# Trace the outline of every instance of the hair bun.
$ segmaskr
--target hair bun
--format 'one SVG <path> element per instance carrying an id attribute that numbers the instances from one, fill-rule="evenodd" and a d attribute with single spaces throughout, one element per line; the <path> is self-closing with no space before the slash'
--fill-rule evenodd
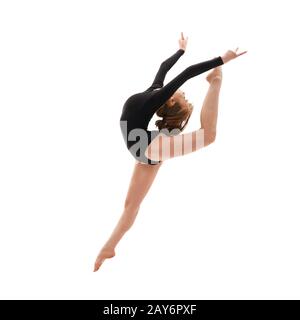
<path id="1" fill-rule="evenodd" d="M 165 123 L 166 122 L 162 119 L 158 119 L 160 120 L 156 120 L 155 124 L 159 129 L 160 130 L 164 127 Z"/>
<path id="2" fill-rule="evenodd" d="M 163 118 L 167 113 L 167 108 L 164 103 L 156 112 L 156 113 L 158 116 Z"/>

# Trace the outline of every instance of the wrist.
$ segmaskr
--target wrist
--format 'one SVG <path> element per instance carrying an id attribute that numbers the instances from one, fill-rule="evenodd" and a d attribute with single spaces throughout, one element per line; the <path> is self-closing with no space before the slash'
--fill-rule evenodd
<path id="1" fill-rule="evenodd" d="M 224 55 L 222 55 L 221 58 L 224 63 L 224 64 L 231 60 L 228 56 Z"/>

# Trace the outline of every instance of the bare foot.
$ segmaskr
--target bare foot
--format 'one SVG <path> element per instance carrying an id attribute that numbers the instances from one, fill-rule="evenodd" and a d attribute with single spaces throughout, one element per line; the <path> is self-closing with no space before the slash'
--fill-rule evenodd
<path id="1" fill-rule="evenodd" d="M 94 267 L 94 272 L 98 270 L 104 261 L 105 259 L 114 257 L 115 255 L 115 251 L 112 249 L 102 249 L 98 255 L 95 262 Z"/>
<path id="2" fill-rule="evenodd" d="M 207 75 L 206 80 L 210 83 L 214 80 L 216 79 L 221 80 L 222 80 L 222 68 L 223 67 L 219 66 L 215 68 Z"/>

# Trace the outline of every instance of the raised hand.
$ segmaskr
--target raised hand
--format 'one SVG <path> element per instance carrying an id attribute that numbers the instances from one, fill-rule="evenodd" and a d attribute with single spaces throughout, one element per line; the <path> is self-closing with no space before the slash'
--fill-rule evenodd
<path id="1" fill-rule="evenodd" d="M 185 37 L 184 39 L 183 32 L 181 32 L 181 38 L 179 40 L 179 46 L 181 50 L 182 48 L 185 52 L 186 49 L 188 38 L 187 36 L 185 40 Z"/>
<path id="2" fill-rule="evenodd" d="M 238 46 L 235 50 L 236 51 L 229 50 L 222 56 L 221 57 L 224 63 L 225 63 L 242 55 L 248 52 L 246 51 L 245 51 L 238 53 L 238 48 L 239 50 Z"/>

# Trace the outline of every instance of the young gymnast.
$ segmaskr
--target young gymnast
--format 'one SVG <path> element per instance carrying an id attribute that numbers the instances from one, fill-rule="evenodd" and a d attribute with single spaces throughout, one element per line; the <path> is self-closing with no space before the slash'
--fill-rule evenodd
<path id="1" fill-rule="evenodd" d="M 130 96 L 124 103 L 120 119 L 120 128 L 127 148 L 136 161 L 124 205 L 124 210 L 117 224 L 110 237 L 99 252 L 94 265 L 94 272 L 99 269 L 105 259 L 115 257 L 115 249 L 118 243 L 134 222 L 142 202 L 150 188 L 163 161 L 193 152 L 214 142 L 216 135 L 219 96 L 222 80 L 222 65 L 246 53 L 247 51 L 239 53 L 237 47 L 235 51 L 229 50 L 223 55 L 189 66 L 164 86 L 164 80 L 167 73 L 180 57 L 185 53 L 188 39 L 181 34 L 179 41 L 179 49 L 169 58 L 162 62 L 151 86 L 144 91 Z M 186 126 L 193 110 L 192 104 L 188 102 L 183 91 L 178 88 L 189 79 L 213 68 L 206 78 L 210 85 L 202 106 L 200 117 L 200 128 L 190 133 L 180 134 Z M 148 130 L 148 124 L 155 113 L 162 118 L 155 123 L 159 130 Z"/>

